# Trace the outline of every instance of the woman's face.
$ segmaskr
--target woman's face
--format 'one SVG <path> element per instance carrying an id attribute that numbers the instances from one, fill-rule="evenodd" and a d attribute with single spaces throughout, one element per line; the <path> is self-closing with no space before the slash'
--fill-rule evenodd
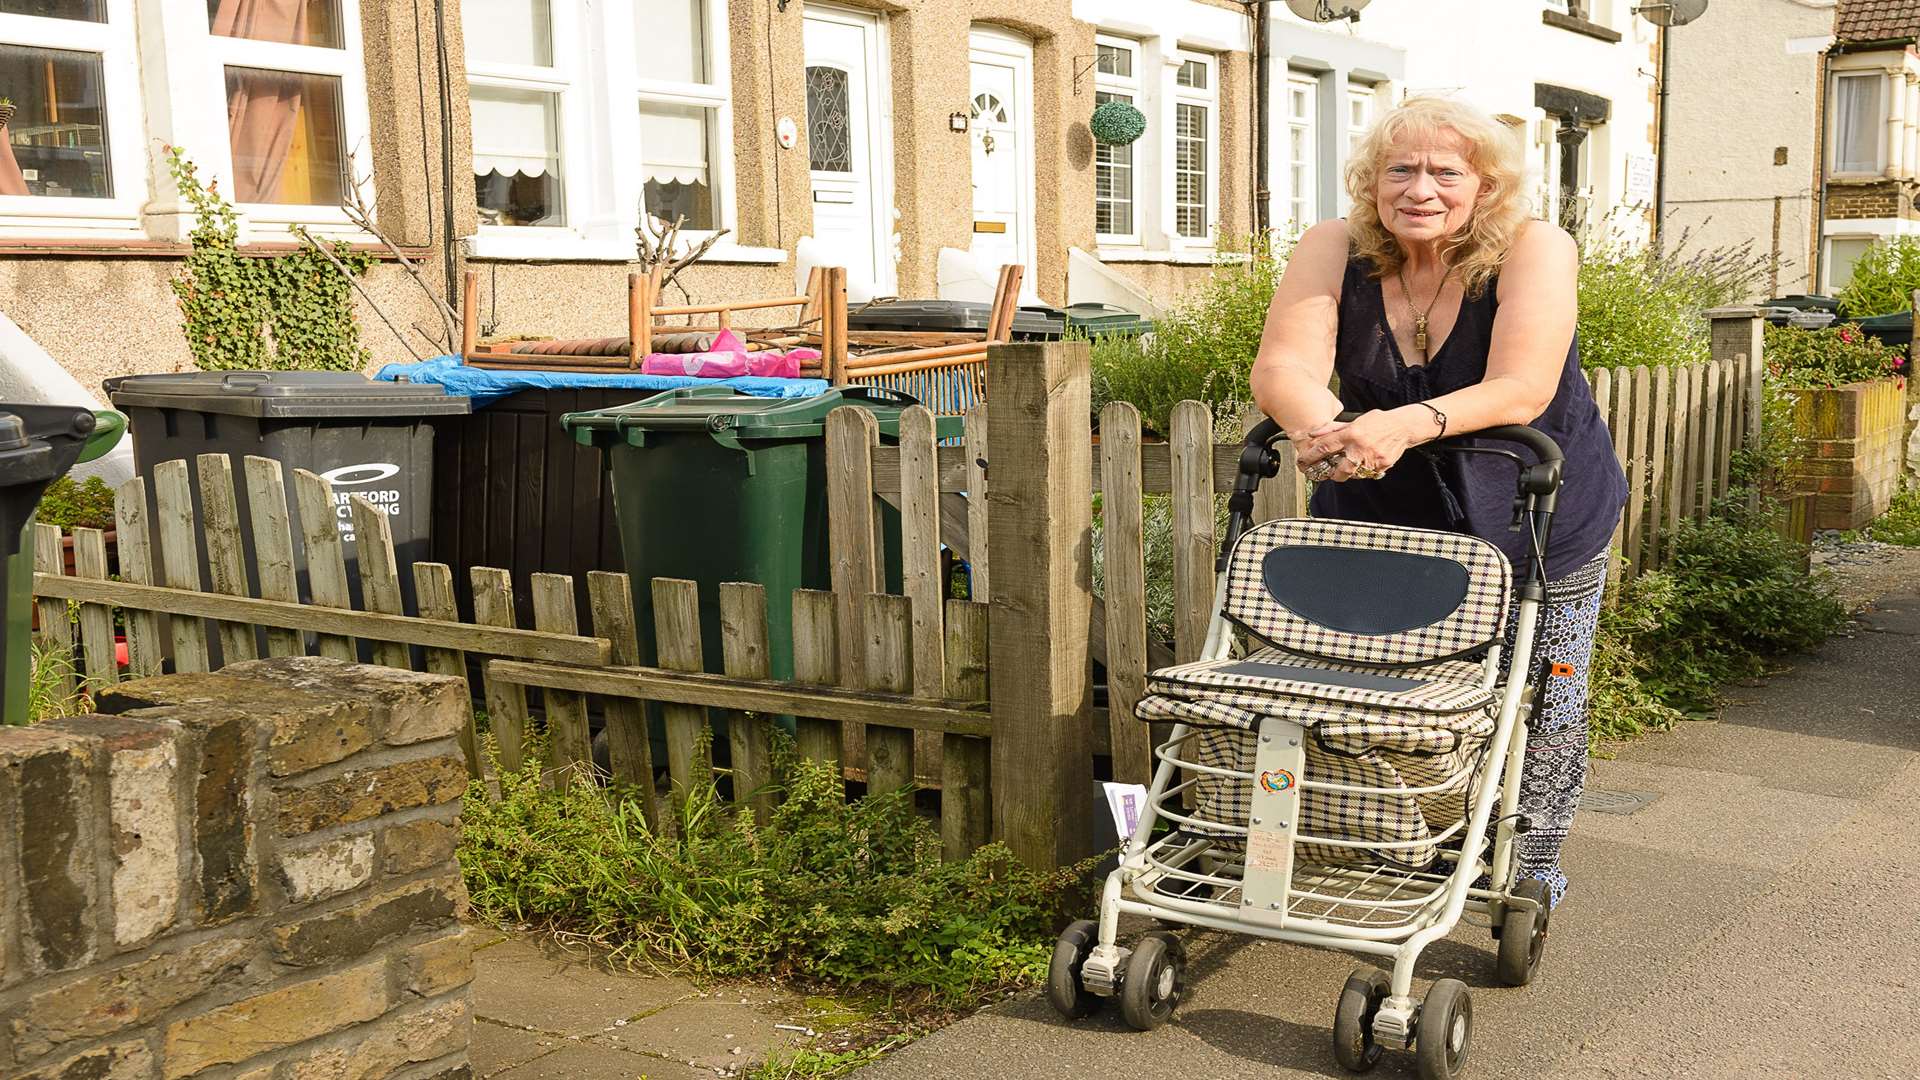
<path id="1" fill-rule="evenodd" d="M 1431 244 L 1464 230 L 1470 221 L 1484 182 L 1465 157 L 1466 144 L 1458 136 L 1448 132 L 1430 138 L 1410 139 L 1388 147 L 1376 185 L 1376 208 L 1382 224 L 1404 244 Z"/>

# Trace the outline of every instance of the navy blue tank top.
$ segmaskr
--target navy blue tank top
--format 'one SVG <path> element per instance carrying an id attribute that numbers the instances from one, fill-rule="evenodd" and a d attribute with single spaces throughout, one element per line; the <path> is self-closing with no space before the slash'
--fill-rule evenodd
<path id="1" fill-rule="evenodd" d="M 1454 392 L 1484 380 L 1497 304 L 1497 280 L 1478 295 L 1465 298 L 1452 331 L 1424 366 L 1405 365 L 1387 320 L 1380 282 L 1370 277 L 1370 263 L 1357 257 L 1348 262 L 1340 301 L 1335 363 L 1343 409 L 1359 412 L 1394 408 Z M 1472 533 L 1497 544 L 1520 572 L 1526 564 L 1528 544 L 1523 533 L 1510 531 L 1517 475 L 1511 460 L 1484 454 L 1424 453 L 1417 446 L 1380 480 L 1317 484 L 1310 504 L 1312 515 Z M 1530 425 L 1554 439 L 1566 457 L 1564 481 L 1549 534 L 1547 560 L 1550 579 L 1572 572 L 1608 548 L 1627 494 L 1627 481 L 1612 451 L 1612 440 L 1581 371 L 1577 335 L 1568 349 L 1556 394 L 1544 413 Z M 1485 445 L 1513 450 L 1531 463 L 1533 454 L 1516 444 L 1486 439 Z"/>

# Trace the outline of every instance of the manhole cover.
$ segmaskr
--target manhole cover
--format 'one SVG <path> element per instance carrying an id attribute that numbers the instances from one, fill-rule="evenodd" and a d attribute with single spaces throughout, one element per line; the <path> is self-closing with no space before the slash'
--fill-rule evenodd
<path id="1" fill-rule="evenodd" d="M 1583 811 L 1626 816 L 1635 813 L 1657 799 L 1657 792 L 1614 791 L 1589 789 L 1583 793 L 1580 806 Z"/>

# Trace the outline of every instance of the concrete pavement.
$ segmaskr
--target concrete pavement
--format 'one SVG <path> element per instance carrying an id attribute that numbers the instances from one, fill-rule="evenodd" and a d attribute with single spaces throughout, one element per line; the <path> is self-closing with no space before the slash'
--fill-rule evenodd
<path id="1" fill-rule="evenodd" d="M 1582 813 L 1566 854 L 1574 889 L 1558 911 L 1541 975 L 1529 989 L 1496 988 L 1487 931 L 1467 926 L 1426 952 L 1420 978 L 1459 977 L 1472 987 L 1476 1021 L 1470 1075 L 1479 1078 L 1905 1078 L 1920 1077 L 1920 670 L 1920 591 L 1909 587 L 1861 617 L 1861 632 L 1834 639 L 1785 674 L 1733 692 L 1718 722 L 1696 722 L 1622 748 L 1617 759 L 1594 761 L 1589 790 L 1652 797 L 1632 814 Z M 1336 996 L 1356 957 L 1223 935 L 1189 932 L 1191 993 L 1167 1026 L 1146 1035 L 1128 1030 L 1111 1007 L 1082 1022 L 1064 1023 L 1037 993 L 994 1007 L 921 1040 L 857 1074 L 860 1080 L 913 1080 L 1093 1076 L 1211 1078 L 1345 1076 L 1332 1059 L 1330 1027 Z M 1411 1055 L 1389 1053 L 1373 1076 L 1413 1076 Z"/>

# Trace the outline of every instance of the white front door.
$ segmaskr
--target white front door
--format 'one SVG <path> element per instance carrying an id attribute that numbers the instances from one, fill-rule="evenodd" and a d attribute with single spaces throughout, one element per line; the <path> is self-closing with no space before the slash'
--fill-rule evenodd
<path id="1" fill-rule="evenodd" d="M 883 90 L 887 82 L 882 68 L 881 27 L 877 17 L 858 11 L 808 4 L 804 19 L 804 45 L 806 69 L 807 138 L 813 207 L 813 235 L 827 245 L 847 267 L 852 277 L 870 282 L 879 295 L 895 291 L 895 265 L 889 175 L 892 159 Z"/>
<path id="2" fill-rule="evenodd" d="M 1017 263 L 1027 266 L 1030 281 L 1034 264 L 1033 211 L 1032 47 L 1025 39 L 999 31 L 977 28 L 971 34 L 970 118 L 973 200 L 972 251 L 994 265 Z"/>

